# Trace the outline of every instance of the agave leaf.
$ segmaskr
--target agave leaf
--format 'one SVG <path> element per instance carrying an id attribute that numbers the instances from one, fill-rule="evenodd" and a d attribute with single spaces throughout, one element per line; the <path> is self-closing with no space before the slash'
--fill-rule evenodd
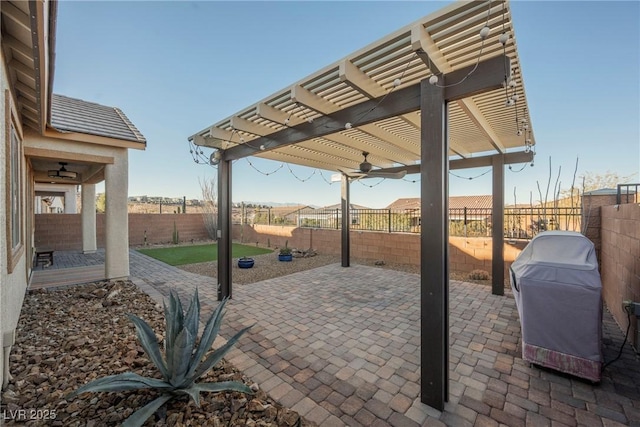
<path id="1" fill-rule="evenodd" d="M 181 384 L 184 381 L 185 375 L 189 369 L 191 355 L 193 351 L 193 347 L 195 343 L 195 338 L 185 326 L 177 338 L 172 349 L 168 349 L 172 353 L 173 363 L 173 370 L 171 373 L 171 377 L 170 381 L 172 385 L 177 386 Z"/>
<path id="2" fill-rule="evenodd" d="M 170 376 L 164 361 L 162 357 L 157 339 L 151 327 L 143 320 L 132 314 L 128 314 L 128 316 L 135 326 L 137 330 L 137 335 L 139 340 L 145 351 L 152 361 L 160 371 L 164 379 L 168 380 Z"/>
<path id="3" fill-rule="evenodd" d="M 185 377 L 185 382 L 181 385 L 184 387 L 188 386 L 189 382 L 193 382 L 198 377 L 192 377 L 194 372 L 198 367 L 199 362 L 211 347 L 219 331 L 222 319 L 224 317 L 223 310 L 229 298 L 224 298 L 218 305 L 208 320 L 206 324 L 196 352 L 193 356 L 191 361 L 190 368 Z"/>
<path id="4" fill-rule="evenodd" d="M 193 380 L 199 378 L 221 360 L 224 356 L 239 339 L 251 326 L 249 326 L 244 328 L 237 333 L 230 339 L 228 340 L 226 344 L 216 350 L 208 356 L 205 360 L 196 370 L 193 376 Z"/>
<path id="5" fill-rule="evenodd" d="M 204 383 L 194 384 L 193 388 L 194 387 L 198 389 L 198 391 L 213 392 L 231 391 L 235 391 L 247 394 L 253 394 L 253 392 L 247 385 L 240 382 L 234 381 L 226 381 L 224 382 Z"/>
<path id="6" fill-rule="evenodd" d="M 108 376 L 97 379 L 82 386 L 68 395 L 69 399 L 85 392 L 100 392 L 119 391 L 139 389 L 149 388 L 170 389 L 173 387 L 164 381 L 158 379 L 143 377 L 137 374 L 130 372 Z"/>
<path id="7" fill-rule="evenodd" d="M 172 350 L 178 335 L 183 330 L 184 315 L 180 299 L 173 289 L 171 290 L 169 296 L 169 313 L 165 312 L 166 332 L 165 331 L 167 344 L 165 347 L 165 352 L 167 360 L 167 368 L 169 372 L 172 372 L 174 363 Z"/>
<path id="8" fill-rule="evenodd" d="M 166 394 L 157 398 L 142 408 L 135 412 L 131 415 L 123 422 L 122 427 L 139 427 L 143 425 L 148 418 L 152 415 L 163 405 L 174 396 Z"/>
<path id="9" fill-rule="evenodd" d="M 178 389 L 175 390 L 175 393 L 182 394 L 186 394 L 190 396 L 194 401 L 197 407 L 200 407 L 200 390 L 196 388 L 196 384 L 191 384 L 188 388 L 184 388 Z"/>
<path id="10" fill-rule="evenodd" d="M 195 338 L 198 334 L 198 330 L 200 313 L 200 304 L 197 287 L 191 301 L 184 320 L 184 327 L 190 332 L 191 336 Z"/>

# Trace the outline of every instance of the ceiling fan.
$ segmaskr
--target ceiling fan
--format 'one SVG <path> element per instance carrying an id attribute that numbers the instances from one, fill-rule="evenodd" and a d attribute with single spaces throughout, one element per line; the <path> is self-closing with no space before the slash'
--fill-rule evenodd
<path id="1" fill-rule="evenodd" d="M 406 175 L 406 171 L 391 172 L 387 172 L 383 170 L 378 170 L 374 169 L 371 163 L 367 161 L 368 152 L 364 151 L 362 153 L 364 160 L 359 166 L 359 170 L 355 171 L 349 171 L 339 170 L 344 174 L 350 178 L 354 178 L 358 179 L 365 178 L 377 178 L 400 179 Z"/>

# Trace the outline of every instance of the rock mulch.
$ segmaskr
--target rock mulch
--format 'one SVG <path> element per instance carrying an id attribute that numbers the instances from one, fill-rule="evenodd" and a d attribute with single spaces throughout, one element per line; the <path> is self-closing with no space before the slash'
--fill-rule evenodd
<path id="1" fill-rule="evenodd" d="M 7 425 L 102 426 L 118 425 L 132 413 L 156 397 L 157 393 L 151 390 L 141 390 L 107 393 L 86 393 L 67 400 L 66 395 L 93 379 L 129 371 L 145 376 L 158 378 L 159 374 L 138 343 L 133 325 L 125 314 L 132 313 L 147 321 L 162 341 L 164 322 L 162 307 L 128 281 L 107 281 L 55 290 L 30 292 L 26 297 L 19 322 L 16 341 L 10 357 L 11 371 L 14 376 L 7 389 L 2 394 L 2 408 L 3 420 Z M 200 380 L 206 382 L 236 380 L 247 384 L 257 392 L 252 397 L 236 392 L 202 393 L 200 409 L 191 400 L 181 397 L 172 401 L 146 422 L 145 426 L 289 426 L 313 426 L 295 412 L 278 404 L 249 379 L 224 360 Z"/>

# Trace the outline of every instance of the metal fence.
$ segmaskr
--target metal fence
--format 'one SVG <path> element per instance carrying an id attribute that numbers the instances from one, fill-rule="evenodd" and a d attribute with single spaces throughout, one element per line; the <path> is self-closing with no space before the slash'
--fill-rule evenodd
<path id="1" fill-rule="evenodd" d="M 540 232 L 548 230 L 564 230 L 581 231 L 581 209 L 577 207 L 572 208 L 564 207 L 529 207 L 527 208 L 504 208 L 504 236 L 508 238 L 530 239 Z M 419 233 L 421 228 L 420 210 L 364 209 L 351 209 L 350 214 L 351 230 L 387 232 Z M 247 215 L 244 222 L 256 224 L 285 225 L 307 228 L 341 229 L 342 209 L 302 209 L 291 212 L 277 212 L 270 209 L 258 209 Z M 492 235 L 492 209 L 476 208 L 451 208 L 449 212 L 449 236 L 488 237 Z"/>
<path id="2" fill-rule="evenodd" d="M 639 203 L 640 201 L 638 197 L 638 191 L 640 187 L 640 183 L 635 183 L 633 184 L 618 184 L 617 187 L 616 204 L 629 203 Z"/>

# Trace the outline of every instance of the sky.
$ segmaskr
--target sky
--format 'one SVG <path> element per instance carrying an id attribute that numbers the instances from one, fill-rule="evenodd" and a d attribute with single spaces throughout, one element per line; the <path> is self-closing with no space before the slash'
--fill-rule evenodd
<path id="1" fill-rule="evenodd" d="M 211 1 L 64 1 L 58 4 L 54 93 L 121 108 L 147 139 L 147 150 L 129 150 L 129 195 L 202 198 L 200 181 L 216 179 L 214 167 L 194 163 L 189 152 L 188 137 L 400 28 L 446 6 L 448 2 L 422 1 L 286 1 L 231 2 Z M 640 183 L 640 3 L 635 1 L 514 1 L 510 3 L 531 121 L 537 144 L 534 165 L 515 165 L 505 171 L 505 199 L 506 203 L 538 201 L 538 183 L 544 191 L 550 176 L 553 184 L 559 173 L 562 188 L 570 188 L 577 160 L 577 176 L 612 173 Z M 332 173 L 255 158 L 237 160 L 233 165 L 232 194 L 233 202 L 292 203 L 321 206 L 340 202 L 340 183 L 327 184 Z M 381 209 L 401 197 L 419 197 L 420 183 L 403 180 L 367 179 L 351 184 L 351 203 Z M 457 170 L 450 177 L 450 196 L 491 194 L 491 173 L 489 168 Z"/>

